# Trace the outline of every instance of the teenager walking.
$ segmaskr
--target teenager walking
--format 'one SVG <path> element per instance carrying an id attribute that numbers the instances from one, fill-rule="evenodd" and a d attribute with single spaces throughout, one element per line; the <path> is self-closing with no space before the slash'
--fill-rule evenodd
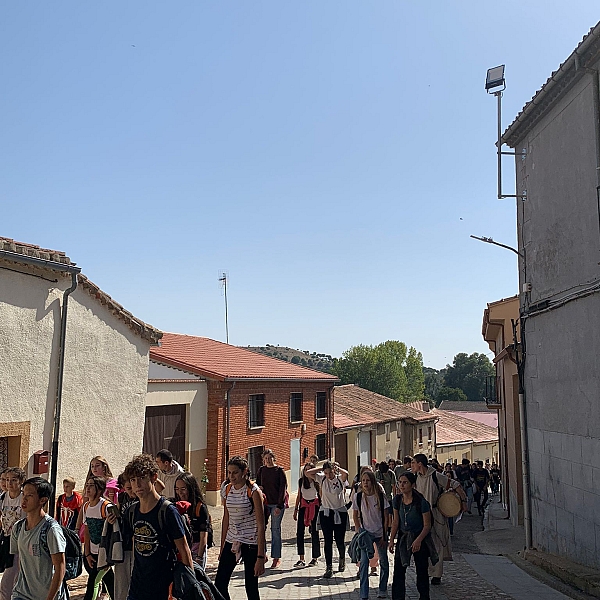
<path id="1" fill-rule="evenodd" d="M 62 530 L 56 521 L 47 515 L 43 509 L 53 492 L 52 484 L 39 477 L 35 477 L 24 481 L 21 507 L 26 515 L 26 519 L 20 522 L 13 528 L 11 536 L 11 553 L 19 555 L 19 571 L 12 594 L 13 600 L 43 600 L 50 599 L 61 600 L 65 597 L 63 582 L 65 571 L 65 554 L 66 542 Z"/>
<path id="2" fill-rule="evenodd" d="M 331 578 L 333 574 L 333 542 L 335 538 L 339 556 L 338 572 L 344 572 L 346 567 L 345 552 L 345 534 L 349 527 L 348 515 L 345 496 L 345 489 L 348 479 L 348 472 L 335 463 L 327 460 L 323 465 L 322 470 L 318 468 L 309 469 L 305 472 L 306 476 L 315 480 L 320 486 L 321 505 L 319 511 L 319 524 L 323 532 L 326 567 L 324 578 Z"/>
<path id="3" fill-rule="evenodd" d="M 312 547 L 311 560 L 308 566 L 315 566 L 321 554 L 320 547 L 319 533 L 317 527 L 318 510 L 320 505 L 319 496 L 319 484 L 307 477 L 306 471 L 315 468 L 315 463 L 308 463 L 303 466 L 302 476 L 299 480 L 297 498 L 293 517 L 297 522 L 296 537 L 299 559 L 293 566 L 299 568 L 306 566 L 305 559 L 305 531 L 308 526 L 311 537 Z"/>
<path id="4" fill-rule="evenodd" d="M 429 590 L 428 563 L 430 552 L 425 540 L 431 529 L 431 508 L 429 503 L 415 488 L 416 474 L 408 472 L 400 476 L 398 483 L 400 491 L 393 499 L 394 516 L 389 541 L 389 551 L 395 554 L 392 588 L 392 600 L 405 600 L 406 587 L 405 580 L 406 572 L 412 554 L 414 559 L 417 579 L 416 583 L 419 594 L 419 600 L 430 600 Z M 396 533 L 399 541 L 395 544 Z"/>
<path id="5" fill-rule="evenodd" d="M 261 489 L 266 499 L 266 504 L 264 508 L 265 518 L 265 528 L 271 519 L 271 556 L 273 560 L 270 568 L 276 568 L 280 566 L 282 549 L 281 524 L 286 506 L 287 481 L 284 470 L 276 464 L 275 453 L 270 449 L 265 449 L 262 454 L 263 465 L 258 469 L 256 483 Z"/>
<path id="6" fill-rule="evenodd" d="M 262 494 L 256 484 L 250 481 L 248 463 L 242 456 L 234 456 L 229 461 L 227 467 L 228 479 L 221 485 L 221 496 L 224 507 L 218 568 L 214 584 L 226 600 L 230 600 L 228 588 L 233 571 L 240 557 L 244 564 L 245 589 L 248 600 L 259 600 L 258 577 L 265 573 L 265 532 Z"/>
<path id="7" fill-rule="evenodd" d="M 159 474 L 159 469 L 154 457 L 147 454 L 135 456 L 125 469 L 125 477 L 130 480 L 133 491 L 139 499 L 139 503 L 132 504 L 127 510 L 123 518 L 125 532 L 133 533 L 134 563 L 128 600 L 167 600 L 169 596 L 169 588 L 172 584 L 177 552 L 180 562 L 193 569 L 193 563 L 182 520 L 174 505 L 170 504 L 163 506 L 166 500 L 160 496 L 156 488 Z"/>
<path id="8" fill-rule="evenodd" d="M 354 525 L 357 532 L 362 531 L 366 532 L 370 539 L 367 544 L 360 546 L 359 578 L 360 582 L 360 598 L 366 600 L 369 596 L 369 553 L 373 544 L 378 547 L 379 553 L 380 572 L 379 577 L 378 598 L 386 598 L 389 575 L 389 565 L 387 553 L 388 510 L 389 504 L 384 491 L 376 480 L 375 474 L 370 470 L 365 470 L 361 476 L 359 491 L 355 494 L 352 505 Z"/>
<path id="9" fill-rule="evenodd" d="M 3 570 L 0 586 L 0 600 L 10 600 L 13 589 L 19 570 L 19 556 L 10 551 L 10 537 L 15 523 L 25 515 L 22 509 L 22 501 L 23 497 L 21 488 L 26 478 L 25 470 L 17 467 L 7 468 L 4 474 L 6 479 L 7 491 L 0 501 L 1 533 L 0 545 Z"/>
<path id="10" fill-rule="evenodd" d="M 194 475 L 189 472 L 185 472 L 178 475 L 174 485 L 175 499 L 178 502 L 187 502 L 189 505 L 186 512 L 190 519 L 192 539 L 192 545 L 191 549 L 193 559 L 204 568 L 206 567 L 206 551 L 208 547 L 209 537 L 209 532 L 212 540 L 212 529 L 209 512 L 203 495 L 198 482 Z"/>
<path id="11" fill-rule="evenodd" d="M 102 582 L 103 580 L 110 597 L 114 599 L 114 576 L 111 566 L 100 569 L 97 567 L 99 548 L 105 520 L 108 514 L 108 508 L 112 504 L 102 497 L 106 488 L 106 481 L 103 477 L 92 476 L 87 480 L 84 490 L 85 496 L 89 499 L 82 507 L 84 530 L 84 556 L 83 565 L 88 574 L 88 578 L 84 600 L 96 600 Z"/>

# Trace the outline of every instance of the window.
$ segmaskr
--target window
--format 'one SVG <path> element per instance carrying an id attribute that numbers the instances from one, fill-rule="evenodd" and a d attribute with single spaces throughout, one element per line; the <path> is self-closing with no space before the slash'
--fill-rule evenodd
<path id="1" fill-rule="evenodd" d="M 316 419 L 323 419 L 327 417 L 327 392 L 316 392 Z"/>
<path id="2" fill-rule="evenodd" d="M 255 480 L 257 473 L 258 469 L 262 466 L 262 453 L 264 450 L 264 446 L 257 446 L 248 448 L 248 461 L 250 473 L 250 477 Z"/>
<path id="3" fill-rule="evenodd" d="M 327 438 L 326 434 L 318 434 L 315 438 L 315 454 L 318 456 L 319 460 L 324 460 L 326 457 L 326 440 Z"/>
<path id="4" fill-rule="evenodd" d="M 303 393 L 290 393 L 290 422 L 300 422 L 303 420 L 302 415 L 302 407 Z"/>
<path id="5" fill-rule="evenodd" d="M 385 430 L 386 442 L 389 442 L 391 438 L 390 431 L 390 424 L 388 423 L 386 424 L 385 425 Z"/>
<path id="6" fill-rule="evenodd" d="M 253 428 L 264 427 L 265 423 L 264 414 L 264 394 L 258 394 L 256 395 L 250 395 L 248 405 L 248 427 Z"/>
<path id="7" fill-rule="evenodd" d="M 428 440 L 431 441 L 432 439 L 432 427 L 430 426 L 428 426 Z"/>
<path id="8" fill-rule="evenodd" d="M 419 428 L 418 433 L 419 444 L 422 445 L 423 443 L 423 432 L 422 428 Z"/>

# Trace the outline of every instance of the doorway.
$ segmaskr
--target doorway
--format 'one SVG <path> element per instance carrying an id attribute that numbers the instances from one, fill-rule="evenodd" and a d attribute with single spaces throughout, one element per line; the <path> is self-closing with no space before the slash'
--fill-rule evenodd
<path id="1" fill-rule="evenodd" d="M 300 476 L 300 454 L 301 438 L 290 439 L 290 480 L 290 488 L 291 492 L 296 492 L 298 489 L 298 483 Z"/>

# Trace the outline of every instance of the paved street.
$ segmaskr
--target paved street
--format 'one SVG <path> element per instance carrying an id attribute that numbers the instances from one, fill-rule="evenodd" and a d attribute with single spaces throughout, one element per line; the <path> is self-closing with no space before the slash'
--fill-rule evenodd
<path id="1" fill-rule="evenodd" d="M 445 562 L 442 585 L 431 587 L 431 600 L 463 600 L 467 599 L 506 600 L 560 600 L 568 597 L 539 582 L 517 567 L 506 557 L 480 554 L 472 535 L 483 530 L 482 518 L 475 515 L 465 515 L 462 521 L 456 525 L 455 534 L 453 538 L 454 560 Z M 311 599 L 322 598 L 326 600 L 355 600 L 359 598 L 358 589 L 357 568 L 350 564 L 344 573 L 338 573 L 330 580 L 323 579 L 324 562 L 313 568 L 294 569 L 293 564 L 298 560 L 295 544 L 295 523 L 290 509 L 284 516 L 282 532 L 284 541 L 282 564 L 279 569 L 268 569 L 266 574 L 261 580 L 261 596 L 262 600 Z M 232 599 L 245 598 L 242 567 L 237 567 L 229 589 Z M 418 600 L 414 568 L 411 566 L 407 572 L 407 600 Z M 212 577 L 216 571 L 216 549 L 212 549 L 208 570 Z M 370 598 L 376 598 L 378 579 L 371 577 L 372 586 Z M 387 596 L 391 598 L 391 577 Z M 353 532 L 347 533 L 347 541 L 351 539 Z M 390 570 L 394 569 L 392 558 Z M 337 564 L 336 554 L 333 564 Z"/>
<path id="2" fill-rule="evenodd" d="M 562 600 L 571 597 L 556 591 L 528 575 L 505 557 L 481 553 L 473 536 L 483 530 L 482 518 L 475 515 L 465 515 L 462 521 L 456 525 L 453 541 L 454 560 L 445 562 L 442 585 L 431 587 L 431 600 L 462 600 L 475 599 L 498 600 Z M 320 598 L 327 600 L 355 600 L 359 598 L 356 566 L 349 564 L 344 573 L 336 573 L 331 580 L 323 579 L 324 563 L 312 568 L 294 569 L 293 564 L 298 560 L 295 544 L 295 523 L 292 517 L 292 511 L 288 509 L 284 517 L 282 531 L 284 541 L 282 563 L 279 569 L 267 569 L 267 573 L 261 579 L 260 591 L 262 600 L 308 600 Z M 235 600 L 245 598 L 242 566 L 237 566 L 230 587 L 231 598 Z M 407 600 L 418 600 L 414 569 L 412 565 L 407 572 Z M 71 583 L 72 600 L 82 600 L 84 593 L 85 575 Z M 218 548 L 209 549 L 207 572 L 212 579 L 216 573 Z M 220 540 L 220 508 L 211 509 L 215 523 L 215 540 Z M 370 598 L 375 599 L 378 579 L 372 576 Z M 391 599 L 391 576 L 387 595 Z M 346 533 L 349 542 L 353 532 Z M 337 564 L 337 557 L 334 553 L 334 564 Z M 393 569 L 393 558 L 389 567 Z M 310 547 L 307 543 L 307 553 Z"/>

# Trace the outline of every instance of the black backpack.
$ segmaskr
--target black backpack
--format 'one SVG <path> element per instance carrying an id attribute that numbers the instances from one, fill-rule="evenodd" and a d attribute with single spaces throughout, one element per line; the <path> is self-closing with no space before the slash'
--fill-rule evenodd
<path id="1" fill-rule="evenodd" d="M 384 508 L 385 500 L 385 494 L 379 490 L 375 490 L 378 494 L 381 513 L 383 531 L 385 537 L 387 537 L 385 507 Z M 361 523 L 363 522 L 362 513 L 362 509 L 361 505 L 363 492 L 359 491 L 356 496 L 357 503 L 359 511 L 359 515 Z"/>

